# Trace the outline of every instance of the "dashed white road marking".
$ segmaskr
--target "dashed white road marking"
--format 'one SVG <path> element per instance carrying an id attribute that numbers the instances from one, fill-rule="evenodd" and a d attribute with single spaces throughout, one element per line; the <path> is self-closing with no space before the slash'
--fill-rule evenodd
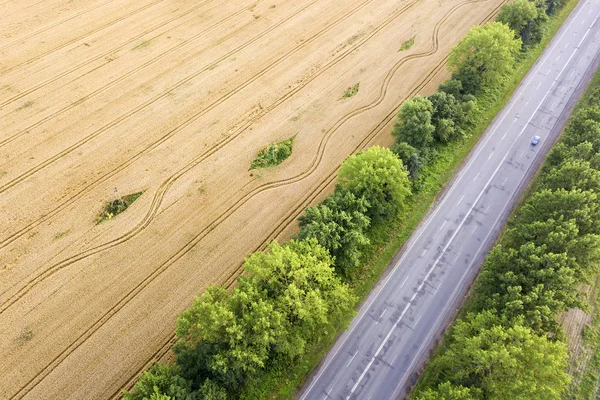
<path id="1" fill-rule="evenodd" d="M 409 277 L 407 276 L 403 282 L 400 287 L 401 288 L 404 286 L 407 281 Z"/>
<path id="2" fill-rule="evenodd" d="M 415 323 L 412 328 L 414 330 L 418 324 L 422 316 L 422 315 L 420 316 L 419 317 Z M 437 289 L 436 290 L 437 292 Z"/>
<path id="3" fill-rule="evenodd" d="M 399 269 L 397 267 L 414 246 L 430 224 L 441 207 L 450 196 L 447 195 L 433 213 L 423 228 L 419 230 L 417 237 L 411 242 L 408 248 L 388 276 L 375 291 L 373 296 L 370 301 L 363 306 L 361 311 L 357 317 L 358 321 L 363 319 L 370 306 L 377 298 L 379 294 L 394 274 Z M 487 143 L 494 135 L 495 131 L 499 128 L 506 117 L 517 103 L 513 101 L 508 109 L 497 123 L 481 145 L 470 159 L 466 166 L 458 176 L 454 184 L 448 192 L 448 194 L 458 187 L 458 183 L 462 178 L 471 165 L 475 162 L 479 154 L 485 147 Z M 317 375 L 312 379 L 311 383 L 307 389 L 303 394 L 300 400 L 304 400 L 325 372 L 330 364 L 335 358 L 337 353 L 342 349 L 344 344 L 351 335 L 353 330 L 359 325 L 357 321 L 350 329 L 345 336 L 341 344 L 337 346 L 332 355 L 328 357 L 326 362 Z M 535 76 L 547 61 L 552 60 L 552 54 L 557 48 L 556 44 L 552 44 L 546 51 L 541 62 L 536 69 L 530 76 L 532 78 L 526 78 L 527 83 L 522 86 L 519 90 L 521 93 L 525 93 L 533 82 Z M 582 7 L 572 18 L 559 37 L 553 43 L 559 43 L 566 34 L 573 23 L 577 20 L 577 16 L 583 9 Z M 394 393 L 394 396 L 404 382 L 400 381 Z M 403 287 L 408 278 L 406 278 L 402 285 Z M 460 254 L 457 253 L 456 260 Z M 441 313 L 438 320 L 442 315 Z"/>
<path id="4" fill-rule="evenodd" d="M 353 360 L 355 358 L 359 351 L 357 350 L 356 352 L 351 358 L 347 364 L 347 368 Z"/>

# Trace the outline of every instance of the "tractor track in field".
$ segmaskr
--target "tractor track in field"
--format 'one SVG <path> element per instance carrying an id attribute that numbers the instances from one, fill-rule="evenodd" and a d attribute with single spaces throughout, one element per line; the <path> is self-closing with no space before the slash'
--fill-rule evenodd
<path id="1" fill-rule="evenodd" d="M 0 314 L 26 294 L 36 285 L 64 268 L 93 255 L 121 244 L 136 236 L 148 227 L 157 214 L 168 191 L 178 179 L 242 134 L 254 121 L 249 121 L 237 129 L 235 133 L 220 141 L 183 166 L 178 171 L 163 182 L 154 195 L 150 208 L 144 217 L 136 226 L 126 233 L 114 239 L 76 254 L 50 266 L 25 284 L 17 293 L 6 301 L 0 304 Z M 418 0 L 412 1 L 391 15 L 381 24 L 377 28 L 340 54 L 307 79 L 270 105 L 264 108 L 256 118 L 261 118 L 278 107 L 306 86 L 320 75 L 344 59 L 418 2 Z M 12 288 L 7 288 L 3 294 Z"/>
<path id="2" fill-rule="evenodd" d="M 165 0 L 154 0 L 154 1 L 139 8 L 131 12 L 103 25 L 76 38 L 70 40 L 44 53 L 34 57 L 24 62 L 0 71 L 0 76 L 22 66 L 30 64 L 46 56 L 66 47 L 91 35 L 99 32 L 109 27 L 125 20 Z M 17 39 L 13 42 L 0 47 L 0 51 L 12 46 L 17 45 L 26 40 L 39 34 L 55 28 L 82 15 L 101 7 L 114 1 L 115 0 L 110 0 L 106 2 L 75 14 L 66 19 L 55 23 L 23 37 Z"/>
<path id="3" fill-rule="evenodd" d="M 125 48 L 145 36 L 174 22 L 187 16 L 208 4 L 212 3 L 214 0 L 205 0 L 194 7 L 164 22 L 157 24 L 111 49 L 84 61 L 66 70 L 54 75 L 49 79 L 19 93 L 12 97 L 5 100 L 0 103 L 0 109 L 42 88 L 47 86 L 72 73 L 96 61 L 101 60 L 114 53 Z M 113 86 L 115 84 L 168 55 L 191 42 L 197 38 L 251 7 L 258 4 L 263 0 L 257 0 L 253 4 L 244 7 L 194 36 L 179 43 L 146 63 L 123 75 L 104 86 L 74 102 L 68 106 L 50 115 L 46 118 L 53 118 L 81 103 L 88 100 L 101 91 Z M 9 137 L 0 141 L 0 147 L 1 147 L 21 136 L 27 131 L 43 123 L 39 121 Z M 111 61 L 107 61 L 106 63 L 82 75 L 79 75 L 74 79 L 63 86 L 66 86 L 99 68 L 106 66 Z M 168 29 L 175 29 L 190 22 L 184 21 Z M 166 34 L 166 31 L 146 40 L 151 41 L 161 36 Z M 39 57 L 31 62 L 44 57 L 55 52 L 53 51 Z M 15 69 L 26 64 L 23 63 L 10 68 Z M 45 122 L 47 119 L 41 120 Z"/>
<path id="4" fill-rule="evenodd" d="M 116 85 L 126 79 L 139 73 L 144 69 L 161 60 L 174 52 L 191 43 L 214 29 L 219 27 L 228 21 L 244 13 L 247 9 L 259 4 L 262 0 L 258 0 L 254 3 L 244 7 L 213 24 L 192 37 L 182 42 L 123 75 L 72 103 L 34 123 L 10 136 L 4 139 L 0 140 L 0 148 L 28 133 L 32 130 L 76 107 L 86 102 L 108 89 Z M 91 62 L 95 61 L 113 53 L 115 48 L 90 61 Z M 56 79 L 52 79 L 43 83 L 44 86 L 69 73 L 65 72 Z M 229 39 L 234 33 L 230 33 L 221 38 L 221 41 Z M 194 53 L 190 58 L 202 53 L 205 50 L 204 47 L 200 53 Z M 79 76 L 65 85 L 68 85 L 83 76 Z M 201 5 L 204 5 L 214 0 L 208 0 Z M 147 40 L 151 41 L 162 34 Z M 117 48 L 117 50 L 126 46 L 124 45 Z M 80 64 L 78 68 L 88 63 Z M 138 38 L 144 35 L 139 35 L 135 38 Z M 129 44 L 136 40 L 131 40 Z M 102 68 L 105 64 L 97 68 Z M 70 71 L 75 71 L 76 67 Z M 186 21 L 180 25 L 187 23 Z M 35 90 L 40 89 L 36 87 Z"/>
<path id="5" fill-rule="evenodd" d="M 306 170 L 296 176 L 276 181 L 256 187 L 229 207 L 212 223 L 205 228 L 177 252 L 170 257 L 140 283 L 133 288 L 99 319 L 58 355 L 44 368 L 27 382 L 13 397 L 18 398 L 22 397 L 28 393 L 71 353 L 91 336 L 115 314 L 151 282 L 159 276 L 171 265 L 182 257 L 213 229 L 252 197 L 259 193 L 303 179 L 314 171 L 322 160 L 326 145 L 333 132 L 340 128 L 343 123 L 356 116 L 375 107 L 382 102 L 387 92 L 389 84 L 393 76 L 400 67 L 408 61 L 429 56 L 437 51 L 439 30 L 443 24 L 455 11 L 464 6 L 478 2 L 477 0 L 470 0 L 456 5 L 437 22 L 433 31 L 431 48 L 427 52 L 407 56 L 398 61 L 390 70 L 385 77 L 376 100 L 369 105 L 360 107 L 347 114 L 329 129 L 321 139 L 317 152 L 310 165 Z M 260 247 L 264 247 L 275 233 L 282 230 L 305 208 L 306 196 L 298 205 L 288 212 L 286 216 L 273 230 Z M 361 149 L 370 141 L 395 117 L 397 107 L 386 116 L 384 120 L 368 133 L 360 144 L 355 148 L 355 152 Z M 445 64 L 446 58 L 440 61 L 402 101 L 422 89 Z M 320 189 L 310 193 L 307 197 L 316 196 L 334 181 L 336 174 L 335 170 L 318 185 Z M 225 281 L 230 285 L 241 272 L 239 268 Z M 167 354 L 165 348 L 173 341 L 173 337 L 154 354 Z M 501 4 L 488 14 L 486 20 L 492 19 Z"/>
<path id="6" fill-rule="evenodd" d="M 167 140 L 176 133 L 221 103 L 241 90 L 248 85 L 262 76 L 276 65 L 271 64 L 240 86 L 215 101 L 198 113 L 189 118 L 181 124 L 172 129 L 160 138 L 146 147 L 145 149 L 131 157 L 116 168 L 108 172 L 102 176 L 91 182 L 68 199 L 52 210 L 49 211 L 41 217 L 9 235 L 0 241 L 0 249 L 4 248 L 33 229 L 56 215 L 86 193 L 131 165 L 138 159 Z M 275 63 L 281 63 L 284 57 L 287 58 L 311 42 L 324 33 L 323 31 L 304 41 L 298 46 L 275 61 Z M 229 136 L 211 147 L 206 151 L 211 151 L 211 149 L 220 148 L 226 143 L 230 142 L 235 137 Z M 339 24 L 352 13 L 359 10 L 355 8 L 349 13 L 334 22 Z M 369 0 L 359 5 L 361 7 L 375 0 Z M 332 26 L 324 28 L 328 30 L 332 28 Z M 198 157 L 201 157 L 206 153 L 204 152 Z M 214 61 L 209 64 L 210 66 L 216 62 Z"/>
<path id="7" fill-rule="evenodd" d="M 337 174 L 337 170 L 330 174 L 322 181 L 318 185 L 315 191 L 311 192 L 297 203 L 267 236 L 265 240 L 258 246 L 256 247 L 255 251 L 261 251 L 265 249 L 272 240 L 282 233 L 288 225 L 298 218 L 306 207 L 335 181 Z M 448 56 L 438 63 L 411 92 L 397 103 L 392 111 L 381 121 L 369 133 L 354 150 L 355 153 L 367 147 L 368 143 L 372 141 L 390 123 L 396 118 L 397 110 L 406 99 L 419 93 L 446 64 Z M 118 399 L 123 389 L 130 390 L 133 386 L 140 375 L 151 365 L 164 357 L 170 350 L 176 341 L 176 336 L 172 333 L 165 342 L 135 373 L 127 382 L 124 386 L 113 393 L 110 399 Z M 241 263 L 238 268 L 225 279 L 224 286 L 229 289 L 234 285 L 237 279 L 243 272 Z M 501 6 L 509 1 L 505 0 L 489 14 L 482 23 L 490 21 L 496 14 Z"/>
<path id="8" fill-rule="evenodd" d="M 87 143 L 144 109 L 164 98 L 193 79 L 210 70 L 212 65 L 220 63 L 240 51 L 266 36 L 321 0 L 311 0 L 306 4 L 277 23 L 269 27 L 259 34 L 218 58 L 206 64 L 194 73 L 187 76 L 158 95 L 140 104 L 63 150 L 0 186 L 0 193 L 3 193 L 76 150 Z M 194 114 L 196 118 L 206 113 L 237 93 L 263 75 L 283 60 L 281 56 L 276 62 L 266 67 L 241 85 L 235 88 L 203 109 L 200 113 Z M 116 169 L 135 160 L 170 139 L 178 129 L 179 125 L 147 146 Z M 289 54 L 296 51 L 315 37 L 313 36 L 294 49 Z M 365 0 L 362 6 L 375 0 Z M 187 119 L 184 124 L 192 122 L 192 119 Z M 318 35 L 323 34 L 322 30 Z"/>

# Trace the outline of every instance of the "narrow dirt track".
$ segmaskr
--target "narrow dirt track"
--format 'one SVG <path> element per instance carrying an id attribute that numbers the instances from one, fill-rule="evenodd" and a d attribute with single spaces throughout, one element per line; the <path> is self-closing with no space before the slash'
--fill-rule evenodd
<path id="1" fill-rule="evenodd" d="M 234 2 L 151 0 L 132 2 L 89 0 L 74 2 L 33 0 L 7 3 L 0 23 L 0 342 L 4 354 L 0 362 L 0 398 L 113 398 L 151 361 L 165 356 L 172 341 L 176 315 L 189 305 L 195 295 L 212 282 L 230 285 L 239 274 L 242 258 L 276 238 L 284 241 L 294 230 L 294 221 L 306 205 L 316 202 L 331 190 L 337 167 L 346 156 L 371 144 L 390 144 L 389 129 L 399 104 L 409 95 L 430 92 L 446 74 L 443 67 L 449 50 L 473 24 L 489 20 L 503 1 L 357 0 L 347 2 L 252 0 Z M 277 168 L 248 172 L 253 155 L 268 143 L 297 135 L 293 155 Z M 95 226 L 94 220 L 116 187 L 121 194 L 145 190 L 133 206 L 117 218 Z M 359 94 L 349 99 L 340 100 L 346 88 L 360 82 Z M 398 52 L 400 45 L 415 34 L 415 45 L 408 51 Z"/>

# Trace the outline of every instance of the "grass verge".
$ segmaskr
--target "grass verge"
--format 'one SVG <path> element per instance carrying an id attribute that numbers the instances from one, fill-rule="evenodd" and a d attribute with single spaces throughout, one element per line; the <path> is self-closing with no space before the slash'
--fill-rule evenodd
<path id="1" fill-rule="evenodd" d="M 503 89 L 493 97 L 478 99 L 478 104 L 482 111 L 478 123 L 467 139 L 461 142 L 455 142 L 439 150 L 434 162 L 422 171 L 422 186 L 420 191 L 410 199 L 401 217 L 386 221 L 386 225 L 375 226 L 370 232 L 371 246 L 366 252 L 368 261 L 364 276 L 353 285 L 354 292 L 359 298 L 357 306 L 363 302 L 401 247 L 410 236 L 427 213 L 437 197 L 490 124 L 511 97 L 513 93 L 564 21 L 577 4 L 579 0 L 567 0 L 561 10 L 549 19 L 545 35 L 540 43 L 522 55 L 516 68 Z M 320 342 L 312 346 L 301 360 L 289 369 L 260 376 L 260 392 L 271 394 L 265 397 L 272 399 L 293 399 L 300 387 L 323 358 L 343 329 L 347 327 L 348 321 L 338 321 L 334 329 L 324 334 Z M 253 391 L 245 391 L 243 398 L 256 398 L 257 393 Z"/>

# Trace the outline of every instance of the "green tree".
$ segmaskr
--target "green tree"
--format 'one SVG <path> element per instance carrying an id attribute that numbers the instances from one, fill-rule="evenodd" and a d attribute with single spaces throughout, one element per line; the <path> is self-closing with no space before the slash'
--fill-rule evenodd
<path id="1" fill-rule="evenodd" d="M 554 15 L 557 10 L 561 8 L 564 2 L 563 0 L 545 0 L 546 6 L 546 13 L 549 15 Z"/>
<path id="2" fill-rule="evenodd" d="M 556 331 L 556 315 L 567 308 L 580 305 L 575 287 L 575 270 L 574 259 L 565 253 L 549 253 L 545 246 L 536 246 L 532 243 L 527 243 L 516 249 L 497 246 L 492 250 L 486 260 L 477 283 L 478 293 L 486 294 L 479 297 L 479 307 L 485 309 L 494 309 L 511 321 L 525 315 L 525 323 L 537 332 Z"/>
<path id="3" fill-rule="evenodd" d="M 515 36 L 520 38 L 524 47 L 532 43 L 532 37 L 537 30 L 538 18 L 538 9 L 535 3 L 528 0 L 516 0 L 512 3 L 506 4 L 501 7 L 497 19 L 498 21 L 506 24 L 515 32 Z"/>
<path id="4" fill-rule="evenodd" d="M 156 400 L 192 400 L 191 386 L 189 382 L 180 375 L 181 371 L 180 366 L 157 363 L 143 373 L 135 384 L 132 392 L 125 391 L 123 395 L 126 400 L 145 400 L 149 399 Z"/>
<path id="5" fill-rule="evenodd" d="M 351 276 L 353 271 L 359 266 L 363 248 L 370 243 L 365 233 L 370 225 L 370 220 L 366 215 L 369 208 L 368 202 L 363 198 L 358 198 L 352 193 L 342 188 L 338 188 L 334 193 L 326 198 L 323 202 L 316 206 L 307 208 L 304 215 L 299 218 L 301 228 L 298 237 L 302 239 L 315 238 L 320 245 L 326 248 L 334 258 L 335 267 L 338 272 L 347 278 Z"/>
<path id="6" fill-rule="evenodd" d="M 557 166 L 569 160 L 574 160 L 591 161 L 597 153 L 594 150 L 594 146 L 591 142 L 585 141 L 580 143 L 569 145 L 563 142 L 558 143 L 554 145 L 547 158 L 547 164 L 550 166 Z"/>
<path id="7" fill-rule="evenodd" d="M 600 106 L 593 106 L 584 108 L 573 114 L 565 130 L 563 141 L 566 145 L 573 146 L 587 141 L 593 144 L 595 153 L 596 152 L 600 151 Z"/>
<path id="8" fill-rule="evenodd" d="M 560 399 L 570 380 L 566 372 L 568 353 L 564 343 L 550 341 L 544 336 L 538 336 L 530 329 L 519 324 L 504 326 L 499 319 L 490 312 L 469 314 L 465 320 L 459 320 L 454 326 L 448 340 L 448 345 L 445 351 L 433 361 L 434 367 L 440 371 L 438 379 L 442 382 L 448 381 L 455 385 L 480 388 L 483 393 L 483 398 L 493 400 L 516 399 L 529 400 L 550 399 Z"/>
<path id="9" fill-rule="evenodd" d="M 553 190 L 560 189 L 564 189 L 569 191 L 574 189 L 591 190 L 597 193 L 600 192 L 600 171 L 591 167 L 590 162 L 576 159 L 566 160 L 561 164 L 554 167 L 547 171 L 542 180 L 542 187 Z"/>
<path id="10" fill-rule="evenodd" d="M 375 146 L 350 157 L 344 161 L 338 172 L 338 181 L 340 186 L 347 189 L 359 198 L 364 197 L 369 204 L 368 215 L 372 222 L 378 222 L 398 212 L 401 208 L 404 200 L 410 194 L 408 174 L 400 159 L 388 149 Z"/>
<path id="11" fill-rule="evenodd" d="M 230 389 L 238 387 L 243 377 L 234 377 L 230 375 L 223 376 L 214 371 L 211 366 L 213 357 L 224 344 L 207 343 L 203 341 L 199 342 L 193 341 L 191 336 L 186 341 L 182 338 L 174 345 L 173 349 L 176 356 L 176 364 L 181 367 L 181 375 L 192 384 L 192 391 L 198 391 L 203 386 L 206 380 L 210 380 L 221 385 L 223 387 Z"/>
<path id="12" fill-rule="evenodd" d="M 431 121 L 435 128 L 434 135 L 435 139 L 443 143 L 462 138 L 465 136 L 464 128 L 470 125 L 473 121 L 473 115 L 476 109 L 475 100 L 471 95 L 467 101 L 461 102 L 454 95 L 441 91 L 427 97 L 433 105 L 433 111 Z"/>
<path id="13" fill-rule="evenodd" d="M 455 77 L 462 81 L 463 90 L 467 93 L 475 94 L 479 92 L 481 88 L 494 88 L 513 70 L 516 56 L 521 48 L 521 39 L 515 39 L 513 31 L 506 25 L 500 22 L 495 22 L 471 28 L 468 34 L 451 52 L 448 63 Z"/>
<path id="14" fill-rule="evenodd" d="M 545 189 L 537 192 L 529 198 L 525 204 L 521 207 L 519 217 L 521 223 L 527 224 L 536 221 L 553 219 L 558 221 L 561 217 L 567 220 L 574 220 L 581 235 L 589 233 L 600 234 L 600 204 L 596 193 L 589 191 L 583 191 L 578 189 L 569 191 L 564 189 L 552 190 Z"/>
<path id="15" fill-rule="evenodd" d="M 435 389 L 429 388 L 416 396 L 416 400 L 477 400 L 481 398 L 481 390 L 474 388 L 469 388 L 458 385 L 459 386 L 454 385 L 447 381 L 438 385 Z"/>
<path id="16" fill-rule="evenodd" d="M 398 156 L 406 167 L 409 175 L 409 177 L 412 181 L 416 181 L 419 177 L 419 173 L 423 165 L 423 162 L 420 155 L 418 150 L 408 144 L 409 143 L 397 141 L 391 148 L 392 152 Z"/>
<path id="17" fill-rule="evenodd" d="M 461 99 L 461 97 L 464 93 L 461 80 L 455 79 L 449 79 L 441 84 L 438 89 L 439 92 L 443 92 L 452 95 L 457 99 Z"/>
<path id="18" fill-rule="evenodd" d="M 528 43 L 530 45 L 536 44 L 541 42 L 547 29 L 547 25 L 549 18 L 546 9 L 547 6 L 544 0 L 533 0 L 536 6 L 537 12 L 537 16 L 535 20 L 530 24 L 531 28 Z"/>
<path id="19" fill-rule="evenodd" d="M 289 334 L 284 327 L 285 316 L 276 310 L 275 306 L 267 297 L 263 290 L 245 277 L 241 277 L 238 281 L 238 285 L 228 298 L 229 306 L 236 317 L 234 324 L 227 329 L 227 346 L 215 354 L 212 363 L 212 368 L 222 374 L 252 374 L 262 369 L 267 361 L 271 348 L 283 340 Z"/>
<path id="20" fill-rule="evenodd" d="M 327 250 L 314 239 L 307 240 L 293 240 L 282 246 L 274 242 L 269 246 L 268 251 L 255 253 L 247 258 L 243 267 L 253 282 L 264 291 L 278 312 L 285 317 L 284 321 L 288 334 L 273 345 L 278 353 L 290 360 L 304 353 L 306 342 L 320 337 L 324 331 L 330 328 L 331 321 L 341 320 L 352 314 L 352 307 L 355 301 L 347 285 L 343 284 L 333 271 L 332 260 Z"/>
<path id="21" fill-rule="evenodd" d="M 230 295 L 222 288 L 213 286 L 208 288 L 201 297 L 196 299 L 192 307 L 181 314 L 178 320 L 177 335 L 184 343 L 179 346 L 179 352 L 192 351 L 195 346 L 210 344 L 214 350 L 208 363 L 209 375 L 215 377 L 219 382 L 226 383 L 228 388 L 236 388 L 244 382 L 248 375 L 253 374 L 265 366 L 271 347 L 280 342 L 287 334 L 283 325 L 283 317 L 266 298 L 266 294 L 256 285 L 243 277 L 238 280 L 238 285 Z"/>
<path id="22" fill-rule="evenodd" d="M 199 400 L 227 400 L 228 396 L 224 388 L 209 379 L 206 379 L 199 391 L 200 396 Z"/>
<path id="23" fill-rule="evenodd" d="M 431 121 L 433 111 L 433 107 L 430 101 L 426 98 L 420 96 L 416 96 L 404 102 L 398 114 L 397 120 L 392 131 L 392 135 L 396 137 L 398 141 L 403 141 L 415 148 L 420 150 L 429 147 L 433 141 L 433 133 L 435 128 Z"/>

